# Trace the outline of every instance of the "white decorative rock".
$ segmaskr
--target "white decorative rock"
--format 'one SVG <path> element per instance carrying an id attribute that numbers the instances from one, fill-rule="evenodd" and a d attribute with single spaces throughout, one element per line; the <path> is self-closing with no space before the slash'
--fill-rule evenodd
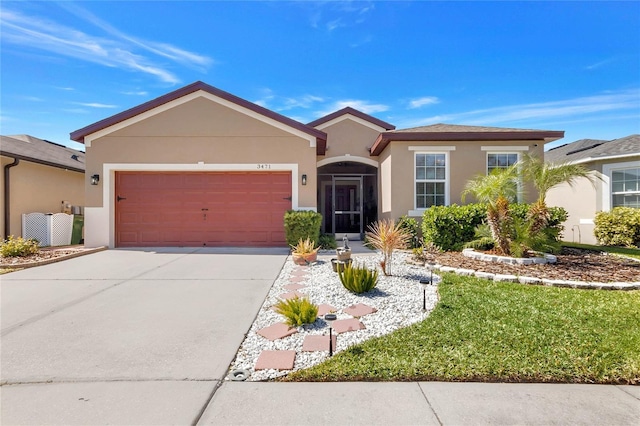
<path id="1" fill-rule="evenodd" d="M 499 282 L 518 282 L 518 277 L 514 275 L 504 274 L 495 274 L 494 279 L 494 281 Z"/>
<path id="2" fill-rule="evenodd" d="M 532 277 L 526 277 L 522 276 L 518 278 L 518 281 L 522 284 L 527 284 L 538 285 L 542 283 L 542 281 L 540 278 Z"/>
<path id="3" fill-rule="evenodd" d="M 484 279 L 493 280 L 495 275 L 496 274 L 479 271 L 476 271 L 474 275 L 475 277 Z"/>

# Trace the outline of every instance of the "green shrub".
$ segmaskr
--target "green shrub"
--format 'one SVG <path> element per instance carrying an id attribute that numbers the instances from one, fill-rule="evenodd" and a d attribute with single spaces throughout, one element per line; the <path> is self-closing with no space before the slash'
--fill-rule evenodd
<path id="1" fill-rule="evenodd" d="M 419 234 L 419 226 L 417 221 L 413 218 L 404 215 L 398 219 L 398 226 L 410 235 L 410 239 L 408 243 L 408 248 L 412 249 L 421 247 L 421 242 Z"/>
<path id="2" fill-rule="evenodd" d="M 424 211 L 422 223 L 423 238 L 426 243 L 431 243 L 440 249 L 446 251 L 459 251 L 469 242 L 475 240 L 475 229 L 486 220 L 486 204 L 474 203 L 461 206 L 455 204 L 448 206 L 434 206 Z M 566 210 L 560 207 L 549 207 L 550 217 L 549 226 L 550 230 L 544 232 L 555 236 L 557 242 L 564 228 L 563 223 L 568 217 Z M 529 208 L 529 204 L 510 204 L 510 210 L 512 217 L 526 220 Z"/>
<path id="3" fill-rule="evenodd" d="M 318 306 L 312 303 L 306 298 L 295 297 L 295 298 L 284 300 L 279 300 L 274 306 L 276 312 L 286 317 L 286 324 L 293 328 L 305 324 L 312 324 L 316 320 L 318 312 Z"/>
<path id="4" fill-rule="evenodd" d="M 426 210 L 423 215 L 422 225 L 423 237 L 425 243 L 430 242 L 440 249 L 446 251 L 460 251 L 465 243 L 473 240 L 475 228 L 482 223 L 486 216 L 486 205 L 482 204 L 470 204 L 462 206 L 454 204 L 449 206 L 434 206 Z"/>
<path id="5" fill-rule="evenodd" d="M 322 220 L 322 215 L 319 213 L 311 211 L 300 211 L 288 210 L 284 216 L 284 223 L 286 240 L 288 245 L 295 245 L 299 240 L 308 238 L 317 245 L 320 235 L 320 231 Z"/>
<path id="6" fill-rule="evenodd" d="M 337 243 L 334 235 L 332 234 L 321 234 L 319 238 L 318 244 L 320 245 L 321 249 L 328 250 L 336 249 L 337 247 Z"/>
<path id="7" fill-rule="evenodd" d="M 39 252 L 39 242 L 34 239 L 25 239 L 21 237 L 16 238 L 12 235 L 0 244 L 0 255 L 3 257 L 23 257 L 31 254 L 35 254 Z"/>
<path id="8" fill-rule="evenodd" d="M 640 209 L 625 207 L 615 207 L 609 212 L 597 212 L 594 222 L 595 224 L 594 234 L 599 244 L 607 246 L 618 246 L 631 247 L 636 246 L 640 247 Z"/>
<path id="9" fill-rule="evenodd" d="M 338 274 L 341 282 L 346 289 L 354 293 L 359 294 L 370 291 L 376 287 L 378 280 L 378 271 L 369 269 L 364 266 L 355 265 L 352 263 L 343 268 L 338 270 Z"/>

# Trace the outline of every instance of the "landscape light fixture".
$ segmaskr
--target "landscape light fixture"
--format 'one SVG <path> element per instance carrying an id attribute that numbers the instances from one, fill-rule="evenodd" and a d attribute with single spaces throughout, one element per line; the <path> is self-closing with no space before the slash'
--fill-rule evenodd
<path id="1" fill-rule="evenodd" d="M 334 314 L 329 313 L 324 316 L 324 320 L 328 323 L 329 327 L 329 356 L 333 356 L 333 351 L 332 330 L 332 324 L 337 318 L 338 317 Z"/>
<path id="2" fill-rule="evenodd" d="M 91 176 L 91 182 L 90 180 L 91 185 L 98 185 L 99 179 L 100 181 L 100 176 L 97 174 L 95 174 Z"/>
<path id="3" fill-rule="evenodd" d="M 434 264 L 429 264 L 430 277 L 428 278 L 421 278 L 419 282 L 422 287 L 423 291 L 423 312 L 426 311 L 426 290 L 428 285 L 433 284 L 433 270 Z"/>
<path id="4" fill-rule="evenodd" d="M 303 174 L 301 179 L 302 183 L 302 185 L 306 185 L 307 183 L 307 175 L 305 174 Z"/>

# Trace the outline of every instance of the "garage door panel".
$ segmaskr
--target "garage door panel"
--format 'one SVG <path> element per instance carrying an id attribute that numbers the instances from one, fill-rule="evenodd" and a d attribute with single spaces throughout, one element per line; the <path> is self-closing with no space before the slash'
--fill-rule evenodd
<path id="1" fill-rule="evenodd" d="M 116 194 L 127 199 L 116 203 L 116 246 L 123 246 L 282 246 L 286 245 L 283 224 L 284 213 L 291 208 L 291 201 L 283 199 L 291 196 L 291 172 L 285 172 L 139 172 L 116 172 Z"/>

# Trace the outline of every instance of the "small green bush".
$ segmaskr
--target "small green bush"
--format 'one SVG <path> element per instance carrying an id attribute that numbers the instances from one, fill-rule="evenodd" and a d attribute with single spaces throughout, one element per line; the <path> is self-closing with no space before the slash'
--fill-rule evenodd
<path id="1" fill-rule="evenodd" d="M 461 206 L 455 204 L 448 206 L 434 206 L 426 210 L 423 215 L 422 226 L 424 243 L 431 243 L 443 251 L 459 251 L 469 242 L 475 239 L 475 229 L 486 220 L 486 205 L 481 203 L 474 203 Z M 563 223 L 568 217 L 567 211 L 560 207 L 550 207 L 549 235 L 556 235 L 556 240 L 558 240 L 564 228 Z M 529 204 L 510 204 L 510 212 L 514 218 L 526 219 L 529 208 Z"/>
<path id="2" fill-rule="evenodd" d="M 470 204 L 462 206 L 454 204 L 449 206 L 434 206 L 426 210 L 423 215 L 422 225 L 423 237 L 424 241 L 432 243 L 440 249 L 446 251 L 458 251 L 462 249 L 464 244 L 474 239 L 475 228 L 482 223 L 486 216 L 486 206 L 483 204 Z"/>
<path id="3" fill-rule="evenodd" d="M 319 213 L 311 211 L 300 211 L 288 210 L 284 216 L 284 223 L 286 240 L 288 245 L 295 245 L 300 239 L 304 240 L 308 238 L 315 244 L 317 245 L 319 240 L 322 220 L 322 215 Z"/>
<path id="4" fill-rule="evenodd" d="M 640 209 L 625 207 L 615 207 L 609 212 L 597 212 L 594 222 L 595 224 L 594 234 L 599 244 L 607 246 L 617 246 L 632 247 L 636 246 L 640 247 Z"/>
<path id="5" fill-rule="evenodd" d="M 334 235 L 332 234 L 321 234 L 318 243 L 321 249 L 326 250 L 332 250 L 337 248 L 337 243 Z"/>
<path id="6" fill-rule="evenodd" d="M 306 298 L 295 297 L 295 298 L 284 300 L 279 300 L 274 306 L 276 312 L 286 317 L 286 324 L 293 328 L 305 324 L 312 324 L 316 320 L 318 312 L 318 306 L 312 303 Z"/>
<path id="7" fill-rule="evenodd" d="M 352 263 L 343 268 L 338 270 L 338 274 L 341 282 L 346 289 L 354 293 L 359 294 L 370 291 L 376 287 L 378 280 L 378 271 L 369 269 L 364 266 L 355 265 Z"/>
<path id="8" fill-rule="evenodd" d="M 38 253 L 39 251 L 39 242 L 34 239 L 25 239 L 21 237 L 16 238 L 12 235 L 0 245 L 0 255 L 3 257 L 22 257 Z"/>
<path id="9" fill-rule="evenodd" d="M 404 215 L 398 219 L 398 226 L 411 236 L 408 244 L 408 248 L 412 249 L 421 247 L 421 242 L 419 234 L 419 226 L 417 221 L 413 218 Z"/>

